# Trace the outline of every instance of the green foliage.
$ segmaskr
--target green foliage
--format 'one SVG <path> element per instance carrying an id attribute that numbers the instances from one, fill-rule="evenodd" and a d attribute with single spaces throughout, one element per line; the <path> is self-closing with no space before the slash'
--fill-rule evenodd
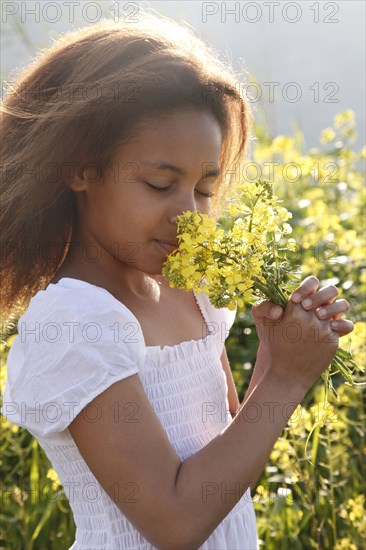
<path id="1" fill-rule="evenodd" d="M 365 479 L 362 458 L 364 451 L 365 419 L 361 388 L 348 386 L 340 379 L 334 379 L 333 383 L 339 394 L 339 402 L 330 394 L 324 406 L 324 388 L 321 380 L 315 383 L 295 412 L 272 451 L 264 471 L 252 493 L 257 515 L 259 537 L 265 550 L 309 549 L 356 550 L 362 548 L 366 537 L 364 517 Z M 322 131 L 323 150 L 313 149 L 305 154 L 302 150 L 303 137 L 299 132 L 294 137 L 280 136 L 273 139 L 264 130 L 256 129 L 257 138 L 252 173 L 247 169 L 247 182 L 258 179 L 258 166 L 262 169 L 261 177 L 274 182 L 276 194 L 293 214 L 293 237 L 298 245 L 293 253 L 302 266 L 303 276 L 314 274 L 324 283 L 332 281 L 338 285 L 342 294 L 351 304 L 350 318 L 356 323 L 354 334 L 341 340 L 342 347 L 350 349 L 359 364 L 364 364 L 365 300 L 366 271 L 364 257 L 364 244 L 360 229 L 363 223 L 365 198 L 363 189 L 365 149 L 357 153 L 348 146 L 354 135 L 354 114 L 349 110 L 335 117 L 334 127 Z M 2 483 L 1 488 L 2 510 L 0 514 L 0 548 L 15 550 L 64 550 L 74 542 L 75 527 L 70 507 L 56 474 L 43 451 L 29 433 L 1 417 L 0 463 Z M 240 400 L 244 398 L 255 359 L 258 342 L 250 310 L 240 309 L 227 341 L 227 349 Z M 14 332 L 2 345 L 0 388 L 4 388 L 7 353 L 15 336 Z"/>

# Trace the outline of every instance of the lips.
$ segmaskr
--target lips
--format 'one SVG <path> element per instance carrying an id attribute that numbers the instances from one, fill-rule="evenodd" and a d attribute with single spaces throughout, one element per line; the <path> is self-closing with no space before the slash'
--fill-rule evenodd
<path id="1" fill-rule="evenodd" d="M 179 245 L 178 244 L 177 242 L 169 241 L 164 241 L 156 240 L 157 244 L 167 253 L 169 254 L 173 251 L 177 249 Z"/>
<path id="2" fill-rule="evenodd" d="M 158 242 L 171 245 L 172 246 L 178 247 L 179 246 L 177 241 L 175 241 L 161 240 L 157 239 Z"/>

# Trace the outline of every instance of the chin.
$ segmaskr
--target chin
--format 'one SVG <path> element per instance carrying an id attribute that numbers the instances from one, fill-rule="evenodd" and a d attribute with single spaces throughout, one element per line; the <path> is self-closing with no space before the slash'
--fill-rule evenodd
<path id="1" fill-rule="evenodd" d="M 146 274 L 152 276 L 163 276 L 162 271 L 163 266 L 167 259 L 168 255 L 167 253 L 161 253 L 158 248 L 158 255 L 154 250 L 154 254 L 151 254 L 150 251 L 145 252 L 138 257 L 135 257 L 135 261 L 128 262 L 129 267 Z"/>
<path id="2" fill-rule="evenodd" d="M 144 273 L 151 276 L 163 276 L 162 273 L 162 269 L 164 262 L 164 261 L 160 262 L 154 262 L 154 264 L 150 264 L 135 266 L 135 269 Z"/>

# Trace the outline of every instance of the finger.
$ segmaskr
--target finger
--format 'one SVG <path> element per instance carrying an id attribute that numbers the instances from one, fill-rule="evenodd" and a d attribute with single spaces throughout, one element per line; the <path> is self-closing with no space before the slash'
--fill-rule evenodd
<path id="1" fill-rule="evenodd" d="M 334 316 L 339 316 L 339 317 L 345 313 L 349 310 L 349 303 L 345 299 L 337 300 L 331 304 L 323 306 L 317 309 L 316 308 L 316 313 L 319 319 L 323 319 L 324 320 L 330 318 L 337 318 Z"/>
<path id="2" fill-rule="evenodd" d="M 319 284 L 319 280 L 314 276 L 310 276 L 306 278 L 302 282 L 293 292 L 290 297 L 290 300 L 296 303 L 300 302 L 308 296 L 316 292 L 318 288 Z"/>
<path id="3" fill-rule="evenodd" d="M 262 301 L 259 305 L 252 307 L 252 311 L 254 319 L 269 318 L 275 320 L 279 319 L 283 313 L 283 309 L 279 306 L 275 304 L 271 301 Z"/>
<path id="4" fill-rule="evenodd" d="M 308 310 L 327 304 L 331 303 L 335 300 L 339 293 L 337 287 L 333 285 L 327 285 L 311 296 L 307 296 L 301 303 L 304 309 Z"/>
<path id="5" fill-rule="evenodd" d="M 331 323 L 332 329 L 333 331 L 338 333 L 339 336 L 344 336 L 350 333 L 354 330 L 354 325 L 351 321 L 347 320 L 332 320 Z"/>

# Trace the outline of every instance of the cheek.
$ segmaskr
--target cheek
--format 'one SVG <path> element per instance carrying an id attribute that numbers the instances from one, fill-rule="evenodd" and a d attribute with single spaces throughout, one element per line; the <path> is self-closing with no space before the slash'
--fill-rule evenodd
<path id="1" fill-rule="evenodd" d="M 150 197 L 137 185 L 123 186 L 123 184 L 116 184 L 96 190 L 90 198 L 89 212 L 91 224 L 95 233 L 99 232 L 103 234 L 106 241 L 130 242 L 134 241 L 145 240 L 147 235 L 155 236 L 158 226 L 167 218 L 164 202 L 161 197 Z"/>
<path id="2" fill-rule="evenodd" d="M 111 205 L 110 210 L 110 214 L 105 214 L 104 219 L 100 221 L 107 227 L 109 232 L 113 234 L 118 241 L 130 242 L 135 241 L 144 240 L 145 236 L 153 225 L 157 217 L 156 210 L 152 205 L 148 206 L 147 203 L 140 199 L 137 196 L 127 201 L 120 200 Z"/>
<path id="3" fill-rule="evenodd" d="M 125 184 L 120 184 L 116 183 L 98 191 L 92 198 L 93 204 L 93 214 L 103 218 L 105 222 L 113 221 L 123 224 L 128 220 L 130 224 L 135 221 L 134 218 L 140 219 L 146 213 L 147 207 L 138 188 L 134 188 Z"/>

